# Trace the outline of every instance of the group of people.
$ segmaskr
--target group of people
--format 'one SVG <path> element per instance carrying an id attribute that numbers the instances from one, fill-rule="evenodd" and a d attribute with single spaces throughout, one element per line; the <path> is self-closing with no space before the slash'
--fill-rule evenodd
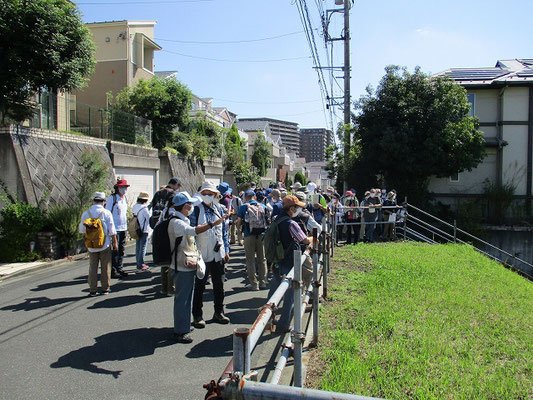
<path id="1" fill-rule="evenodd" d="M 231 321 L 224 313 L 224 297 L 225 265 L 230 261 L 230 244 L 244 246 L 247 278 L 246 290 L 256 291 L 269 289 L 269 298 L 293 266 L 294 249 L 302 252 L 304 285 L 311 283 L 312 263 L 309 251 L 315 229 L 321 235 L 324 217 L 329 213 L 347 221 L 360 219 L 368 222 L 376 220 L 376 214 L 386 217 L 387 212 L 372 212 L 367 206 L 379 207 L 388 201 L 395 205 L 395 196 L 384 192 L 386 199 L 382 201 L 375 189 L 365 195 L 365 199 L 359 204 L 352 190 L 340 197 L 331 186 L 324 192 L 311 182 L 307 186 L 297 182 L 288 189 L 274 184 L 267 188 L 258 188 L 252 181 L 245 190 L 235 195 L 226 181 L 217 185 L 205 181 L 193 196 L 182 190 L 181 180 L 173 177 L 167 185 L 155 193 L 151 201 L 148 193 L 140 192 L 131 213 L 135 219 L 136 263 L 138 272 L 149 271 L 145 258 L 147 245 L 151 240 L 154 251 L 168 244 L 170 255 L 161 266 L 161 295 L 174 295 L 174 338 L 179 343 L 192 343 L 191 328 L 203 329 L 206 324 L 203 317 L 203 295 L 207 284 L 212 283 L 214 298 L 214 323 L 227 324 Z M 89 277 L 89 297 L 97 294 L 97 271 L 100 264 L 101 294 L 110 293 L 110 278 L 124 279 L 128 274 L 123 267 L 123 259 L 129 222 L 126 195 L 129 186 L 126 180 L 120 178 L 115 185 L 113 194 L 107 198 L 103 192 L 96 192 L 93 197 L 93 205 L 83 214 L 79 232 L 84 234 L 90 257 Z M 284 256 L 271 262 L 272 258 L 265 254 L 265 235 L 269 229 L 277 229 Z M 275 321 L 276 330 L 288 332 L 293 304 L 292 291 L 288 290 L 285 295 L 280 320 Z M 373 229 L 364 231 L 369 240 L 373 242 Z M 351 226 L 348 226 L 348 242 L 351 242 Z M 343 209 L 343 207 L 364 207 Z"/>

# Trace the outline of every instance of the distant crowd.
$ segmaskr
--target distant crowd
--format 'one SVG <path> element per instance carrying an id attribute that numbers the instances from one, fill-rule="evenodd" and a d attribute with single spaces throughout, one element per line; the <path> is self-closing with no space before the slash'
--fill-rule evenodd
<path id="1" fill-rule="evenodd" d="M 98 267 L 100 266 L 101 295 L 109 294 L 111 278 L 124 279 L 129 275 L 122 267 L 127 233 L 136 241 L 136 268 L 139 273 L 150 272 L 145 260 L 147 245 L 152 244 L 153 266 L 160 266 L 161 282 L 160 295 L 174 295 L 174 339 L 180 343 L 192 343 L 191 330 L 204 328 L 203 301 L 206 284 L 212 284 L 214 307 L 213 322 L 227 324 L 231 321 L 224 313 L 224 296 L 225 267 L 235 246 L 243 246 L 246 258 L 247 288 L 252 291 L 269 290 L 267 298 L 273 294 L 286 274 L 292 269 L 294 250 L 300 250 L 304 258 L 303 269 L 304 284 L 309 285 L 312 275 L 312 263 L 308 248 L 312 245 L 314 228 L 321 235 L 327 216 L 337 224 L 337 241 L 341 241 L 346 232 L 346 243 L 356 243 L 360 240 L 373 242 L 375 230 L 383 240 L 394 239 L 395 225 L 402 222 L 406 212 L 396 204 L 396 192 L 376 189 L 366 192 L 360 203 L 352 189 L 341 196 L 330 186 L 324 192 L 312 182 L 304 186 L 297 182 L 288 189 L 274 184 L 267 188 L 259 188 L 253 181 L 248 185 L 248 189 L 235 194 L 228 183 L 215 184 L 205 181 L 192 196 L 182 189 L 182 181 L 177 178 L 173 178 L 150 199 L 149 193 L 140 192 L 129 219 L 126 192 L 130 186 L 126 180 L 119 178 L 114 187 L 114 193 L 107 197 L 102 191 L 94 193 L 93 204 L 82 216 L 80 226 L 90 257 L 88 280 L 90 296 L 96 296 L 98 291 Z M 274 322 L 277 331 L 289 331 L 293 304 L 292 291 L 288 290 L 285 295 L 280 318 Z"/>

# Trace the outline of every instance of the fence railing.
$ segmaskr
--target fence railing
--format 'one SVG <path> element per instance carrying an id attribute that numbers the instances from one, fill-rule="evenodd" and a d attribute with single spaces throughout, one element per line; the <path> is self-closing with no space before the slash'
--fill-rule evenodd
<path id="1" fill-rule="evenodd" d="M 75 134 L 117 141 L 144 146 L 151 146 L 152 132 L 151 121 L 125 112 L 113 109 L 106 109 L 77 101 L 74 96 L 67 95 L 61 96 L 46 92 L 38 95 L 38 107 L 34 116 L 29 122 L 31 127 L 64 131 Z"/>
<path id="2" fill-rule="evenodd" d="M 304 378 L 302 356 L 305 335 L 302 322 L 306 309 L 312 298 L 312 317 L 311 321 L 313 333 L 311 345 L 318 343 L 319 327 L 318 311 L 319 307 L 319 286 L 323 287 L 322 297 L 327 297 L 327 275 L 330 270 L 329 258 L 333 255 L 331 231 L 334 224 L 330 215 L 323 220 L 322 233 L 319 238 L 315 227 L 313 234 L 313 244 L 310 250 L 313 268 L 313 278 L 304 289 L 302 269 L 308 255 L 302 254 L 301 250 L 294 250 L 294 266 L 283 279 L 277 289 L 262 308 L 252 327 L 239 327 L 234 330 L 233 341 L 233 356 L 218 381 L 213 380 L 204 386 L 208 391 L 205 399 L 274 399 L 279 400 L 304 398 L 314 400 L 324 399 L 363 400 L 371 400 L 367 397 L 302 388 Z M 294 293 L 294 321 L 291 333 L 284 342 L 283 349 L 269 383 L 257 381 L 257 373 L 251 369 L 251 357 L 254 349 L 267 325 L 273 318 L 275 309 L 291 286 Z M 294 365 L 293 386 L 278 385 L 291 354 L 291 348 Z"/>

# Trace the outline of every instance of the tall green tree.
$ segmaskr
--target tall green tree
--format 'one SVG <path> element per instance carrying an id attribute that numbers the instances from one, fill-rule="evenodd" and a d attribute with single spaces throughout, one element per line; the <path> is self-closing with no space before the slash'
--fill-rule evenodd
<path id="1" fill-rule="evenodd" d="M 237 128 L 234 123 L 229 130 L 226 136 L 225 145 L 225 151 L 224 162 L 225 168 L 229 170 L 233 170 L 236 166 L 244 162 L 246 152 L 244 146 L 247 144 L 242 142 L 238 132 Z"/>
<path id="2" fill-rule="evenodd" d="M 2 48 L 0 59 L 0 111 L 2 125 L 9 121 L 20 122 L 32 116 L 36 107 L 31 101 L 31 97 L 37 92 L 46 89 L 50 91 L 79 89 L 86 84 L 87 77 L 94 70 L 94 44 L 75 4 L 67 0 L 0 0 L 0 41 Z"/>
<path id="3" fill-rule="evenodd" d="M 192 94 L 186 86 L 174 78 L 165 78 L 154 77 L 150 80 L 141 79 L 134 87 L 128 87 L 122 90 L 116 97 L 113 107 L 126 112 L 148 119 L 152 121 L 152 145 L 160 149 L 173 141 L 173 130 L 188 131 L 189 127 L 189 111 L 191 107 Z"/>
<path id="4" fill-rule="evenodd" d="M 272 158 L 272 146 L 266 139 L 262 132 L 259 131 L 254 143 L 254 151 L 252 155 L 251 160 L 252 164 L 256 167 L 261 177 L 266 176 L 267 170 L 269 168 Z"/>
<path id="5" fill-rule="evenodd" d="M 470 105 L 467 100 L 465 89 L 446 77 L 431 77 L 421 72 L 417 67 L 413 73 L 397 66 L 388 66 L 375 94 L 369 90 L 367 95 L 361 98 L 358 105 L 360 113 L 355 119 L 357 130 L 355 143 L 361 149 L 354 167 L 354 175 L 363 174 L 378 182 L 381 176 L 384 184 L 390 188 L 394 187 L 402 193 L 416 199 L 422 200 L 427 192 L 427 184 L 431 176 L 444 177 L 466 170 L 471 170 L 481 162 L 485 154 L 485 143 L 476 117 L 469 117 Z"/>

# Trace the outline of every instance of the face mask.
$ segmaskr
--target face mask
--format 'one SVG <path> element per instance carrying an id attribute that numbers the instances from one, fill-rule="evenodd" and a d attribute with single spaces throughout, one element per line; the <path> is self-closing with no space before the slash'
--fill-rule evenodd
<path id="1" fill-rule="evenodd" d="M 192 208 L 190 207 L 183 207 L 181 212 L 185 217 L 189 216 Z"/>
<path id="2" fill-rule="evenodd" d="M 369 195 L 371 196 L 369 197 L 374 198 L 375 197 L 375 193 L 373 193 Z"/>
<path id="3" fill-rule="evenodd" d="M 119 192 L 121 195 L 125 195 L 127 191 L 127 188 L 119 188 Z"/>
<path id="4" fill-rule="evenodd" d="M 214 199 L 214 196 L 210 195 L 202 195 L 202 199 L 205 204 L 209 204 L 213 203 Z"/>
<path id="5" fill-rule="evenodd" d="M 382 194 L 386 194 L 386 190 L 382 190 Z"/>
<path id="6" fill-rule="evenodd" d="M 293 218 L 298 216 L 298 214 L 299 216 L 302 210 L 301 208 L 296 208 L 296 209 L 293 215 Z"/>

